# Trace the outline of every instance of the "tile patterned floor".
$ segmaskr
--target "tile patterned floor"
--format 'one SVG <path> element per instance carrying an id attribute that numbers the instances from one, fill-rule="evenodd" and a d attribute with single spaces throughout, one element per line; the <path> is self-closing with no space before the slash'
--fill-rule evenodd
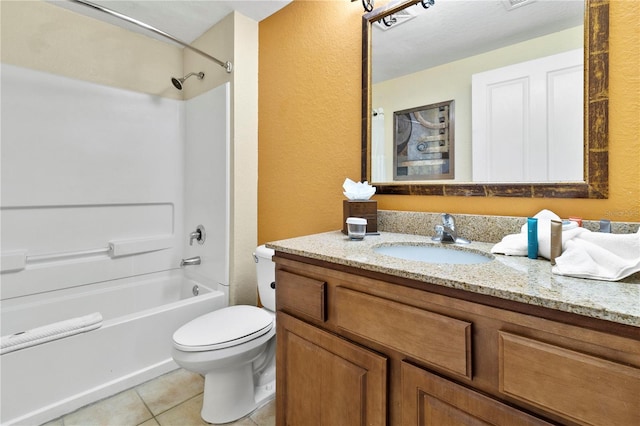
<path id="1" fill-rule="evenodd" d="M 46 424 L 42 426 L 204 426 L 209 424 L 203 421 L 200 416 L 203 395 L 204 381 L 202 376 L 182 369 L 178 369 L 143 384 L 87 406 Z M 232 423 L 227 423 L 226 426 L 275 426 L 275 401 L 273 400 L 265 406 L 257 410 L 249 416 Z"/>

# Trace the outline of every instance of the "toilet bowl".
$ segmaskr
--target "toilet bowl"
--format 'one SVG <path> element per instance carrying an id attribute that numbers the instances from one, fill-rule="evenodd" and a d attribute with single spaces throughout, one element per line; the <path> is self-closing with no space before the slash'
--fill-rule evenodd
<path id="1" fill-rule="evenodd" d="M 274 251 L 260 245 L 254 255 L 257 266 L 258 289 L 264 308 L 245 305 L 232 306 L 208 313 L 193 320 L 179 328 L 173 335 L 173 359 L 177 364 L 186 369 L 203 375 L 205 380 L 203 402 L 201 416 L 207 423 L 228 423 L 244 417 L 267 402 L 275 396 L 275 284 L 275 266 L 271 259 Z"/>

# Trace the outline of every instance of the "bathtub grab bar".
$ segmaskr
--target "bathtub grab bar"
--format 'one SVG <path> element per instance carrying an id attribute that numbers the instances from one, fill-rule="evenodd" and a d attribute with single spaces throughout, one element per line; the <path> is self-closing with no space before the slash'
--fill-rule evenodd
<path id="1" fill-rule="evenodd" d="M 165 235 L 161 236 L 126 240 L 118 240 L 109 242 L 109 246 L 111 251 L 111 256 L 115 257 L 148 252 L 166 249 L 173 247 L 175 242 L 173 235 Z"/>
<path id="2" fill-rule="evenodd" d="M 0 271 L 4 272 L 21 270 L 25 268 L 27 251 L 25 250 L 16 250 L 2 253 L 0 257 Z"/>
<path id="3" fill-rule="evenodd" d="M 130 255 L 145 253 L 172 248 L 174 245 L 174 237 L 171 235 L 164 235 L 144 238 L 125 240 L 116 240 L 109 242 L 107 247 L 64 252 L 29 255 L 27 250 L 16 250 L 2 253 L 0 264 L 0 270 L 3 272 L 24 270 L 28 263 L 38 263 L 104 254 L 111 256 L 113 258 Z"/>
<path id="4" fill-rule="evenodd" d="M 109 253 L 111 249 L 109 246 L 105 248 L 101 248 L 78 251 L 68 252 L 52 253 L 37 255 L 26 255 L 26 263 L 35 263 L 68 258 L 75 257 L 80 257 L 93 255 L 98 254 Z"/>

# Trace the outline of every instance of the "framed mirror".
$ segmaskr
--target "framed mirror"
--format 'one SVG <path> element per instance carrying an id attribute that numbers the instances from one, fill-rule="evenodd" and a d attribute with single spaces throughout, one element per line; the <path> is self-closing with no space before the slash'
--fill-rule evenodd
<path id="1" fill-rule="evenodd" d="M 434 1 L 407 0 L 392 2 L 363 16 L 362 179 L 377 187 L 377 194 L 578 198 L 608 198 L 608 0 L 584 0 L 584 4 L 575 0 L 552 2 L 536 0 L 526 2 L 509 0 L 462 1 L 442 0 Z M 451 64 L 466 66 L 463 57 L 480 58 L 481 68 L 492 71 L 495 66 L 487 63 L 483 56 L 507 48 L 502 57 L 517 57 L 532 50 L 519 35 L 511 40 L 505 25 L 489 25 L 488 19 L 473 11 L 474 20 L 486 31 L 498 33 L 501 44 L 489 45 L 473 50 L 471 41 L 463 42 L 469 52 L 463 52 L 449 44 L 471 24 L 456 23 L 453 17 L 445 16 L 446 6 L 453 2 L 459 7 L 465 4 L 484 4 L 487 13 L 497 12 L 498 7 L 506 9 L 515 3 L 519 14 L 532 13 L 553 3 L 566 3 L 569 8 L 579 7 L 583 17 L 573 17 L 574 21 L 551 30 L 555 33 L 577 33 L 583 44 L 582 68 L 583 85 L 573 97 L 561 93 L 560 98 L 577 98 L 577 119 L 572 127 L 557 126 L 560 135 L 570 135 L 578 140 L 571 152 L 553 146 L 554 141 L 543 142 L 560 153 L 556 159 L 562 166 L 567 157 L 580 163 L 572 176 L 556 178 L 521 180 L 476 178 L 467 168 L 489 161 L 519 164 L 520 159 L 485 160 L 472 154 L 478 133 L 476 122 L 481 115 L 471 109 L 472 76 L 463 77 L 465 82 L 456 85 L 463 93 L 458 95 L 442 94 L 443 100 L 455 100 L 456 176 L 449 179 L 397 179 L 392 167 L 396 165 L 393 116 L 396 112 L 436 103 L 434 99 L 443 83 L 442 78 L 424 77 L 423 67 L 444 68 L 446 73 L 456 74 Z M 425 40 L 424 46 L 417 50 L 405 47 L 412 43 L 402 40 L 412 31 L 413 25 L 397 25 L 417 14 L 430 14 L 439 21 L 438 26 L 421 24 L 419 37 Z M 375 37 L 389 37 L 388 43 L 395 47 L 393 54 L 383 54 L 384 67 L 377 65 L 381 62 L 379 47 L 386 43 L 376 43 Z M 379 102 L 386 86 L 401 94 L 398 102 Z M 533 33 L 546 47 L 562 44 L 556 39 L 544 39 L 550 31 Z M 401 79 L 408 75 L 418 76 L 411 87 L 403 92 Z M 384 136 L 380 139 L 380 115 L 387 116 L 384 120 Z M 483 33 L 470 31 L 473 39 L 483 39 Z M 399 52 L 409 53 L 409 59 L 392 56 Z M 561 81 L 555 87 L 566 90 L 567 85 Z M 547 168 L 547 164 L 539 167 L 536 158 L 532 168 Z M 560 123 L 569 123 L 571 119 L 563 117 Z M 389 111 L 381 105 L 393 105 Z M 537 20 L 529 15 L 528 22 Z M 386 167 L 390 173 L 380 173 Z M 486 150 L 475 147 L 481 154 Z M 552 62 L 559 62 L 552 54 Z M 560 49 L 571 50 L 569 45 Z M 508 117 L 503 122 L 514 121 Z M 384 149 L 386 156 L 380 156 Z"/>

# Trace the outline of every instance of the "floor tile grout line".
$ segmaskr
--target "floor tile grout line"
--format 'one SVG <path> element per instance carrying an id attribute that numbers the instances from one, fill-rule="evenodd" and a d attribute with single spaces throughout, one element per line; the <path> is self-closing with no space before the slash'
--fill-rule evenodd
<path id="1" fill-rule="evenodd" d="M 151 416 L 151 418 L 145 420 L 137 425 L 138 426 L 152 419 L 155 419 L 156 415 L 154 414 L 152 410 L 139 392 L 138 389 L 140 385 L 137 386 L 133 388 L 133 389 L 142 402 L 146 409 L 147 409 Z"/>
<path id="2" fill-rule="evenodd" d="M 153 419 L 191 400 L 198 397 L 204 393 L 205 392 L 199 392 L 185 399 L 178 402 L 174 402 L 172 406 L 161 411 L 156 414 L 151 409 L 147 404 L 142 397 L 138 392 L 136 387 L 136 392 L 140 397 L 143 402 L 151 414 Z"/>

